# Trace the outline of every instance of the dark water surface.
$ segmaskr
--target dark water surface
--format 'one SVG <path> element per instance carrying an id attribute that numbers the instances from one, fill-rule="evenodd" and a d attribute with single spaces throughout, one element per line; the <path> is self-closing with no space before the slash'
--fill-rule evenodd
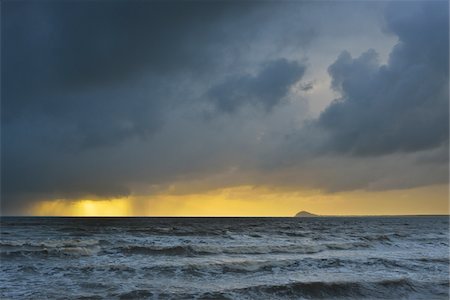
<path id="1" fill-rule="evenodd" d="M 292 218 L 68 218 L 2 217 L 1 222 L 1 245 L 0 299 L 314 299 L 327 298 L 350 299 L 449 299 L 449 222 L 447 217 L 357 217 L 296 219 Z"/>

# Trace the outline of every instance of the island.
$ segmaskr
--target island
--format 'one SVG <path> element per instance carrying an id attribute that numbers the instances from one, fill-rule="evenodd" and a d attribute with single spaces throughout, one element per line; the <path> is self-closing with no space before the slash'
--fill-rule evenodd
<path id="1" fill-rule="evenodd" d="M 301 211 L 299 212 L 294 216 L 297 217 L 319 217 L 318 215 L 310 213 L 310 212 L 305 211 Z"/>

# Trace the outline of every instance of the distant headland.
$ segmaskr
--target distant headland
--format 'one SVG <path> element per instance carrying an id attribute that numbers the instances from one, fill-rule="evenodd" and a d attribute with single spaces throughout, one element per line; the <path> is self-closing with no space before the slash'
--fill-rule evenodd
<path id="1" fill-rule="evenodd" d="M 318 217 L 320 216 L 306 211 L 302 211 L 298 212 L 295 216 L 296 217 Z"/>

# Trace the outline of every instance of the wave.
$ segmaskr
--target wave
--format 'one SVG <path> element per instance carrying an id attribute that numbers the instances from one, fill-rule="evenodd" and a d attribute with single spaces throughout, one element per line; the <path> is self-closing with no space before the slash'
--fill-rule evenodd
<path id="1" fill-rule="evenodd" d="M 152 296 L 153 296 L 153 293 L 147 290 L 142 290 L 135 290 L 128 292 L 123 293 L 118 296 L 118 297 L 120 300 L 133 299 L 147 299 Z"/>
<path id="2" fill-rule="evenodd" d="M 188 245 L 166 246 L 153 246 L 130 245 L 114 248 L 113 250 L 129 255 L 137 254 L 142 255 L 181 255 L 188 256 L 222 254 L 241 254 L 245 255 L 258 254 L 281 254 L 285 253 L 306 254 L 313 254 L 329 249 L 324 245 L 314 245 L 316 246 L 308 245 L 240 245 L 232 246 L 210 245 Z"/>
<path id="3" fill-rule="evenodd" d="M 88 240 L 67 239 L 65 240 L 52 240 L 35 242 L 22 240 L 3 242 L 0 243 L 0 258 L 41 257 L 56 256 L 54 257 L 67 256 L 88 256 L 96 254 L 100 252 L 101 248 L 99 245 L 101 241 L 92 239 Z"/>
<path id="4" fill-rule="evenodd" d="M 365 248 L 369 248 L 371 246 L 367 243 L 361 242 L 349 242 L 347 243 L 332 243 L 326 244 L 327 249 L 332 250 L 348 250 Z"/>
<path id="5" fill-rule="evenodd" d="M 247 245 L 243 244 L 231 245 L 198 244 L 176 245 L 158 245 L 126 244 L 125 241 L 119 242 L 124 245 L 112 248 L 111 245 L 118 244 L 107 241 L 92 239 L 68 239 L 66 240 L 54 240 L 34 242 L 28 241 L 9 241 L 0 243 L 0 255 L 5 258 L 39 256 L 55 256 L 68 255 L 79 256 L 100 254 L 98 253 L 108 254 L 121 253 L 125 255 L 156 255 L 181 256 L 220 255 L 250 255 L 273 254 L 313 254 L 328 250 L 344 250 L 366 248 L 370 246 L 362 242 L 337 243 L 319 244 L 314 245 L 306 244 L 286 244 L 282 245 L 266 244 L 255 244 Z"/>
<path id="6" fill-rule="evenodd" d="M 253 274 L 266 272 L 268 273 L 272 272 L 274 268 L 281 269 L 285 269 L 292 268 L 299 265 L 299 261 L 287 260 L 285 261 L 239 261 L 235 262 L 199 263 L 167 265 L 161 265 L 145 267 L 142 268 L 145 274 L 151 275 L 158 274 L 163 274 L 166 276 L 173 276 L 202 277 L 211 279 L 217 276 L 221 276 L 224 274 Z"/>
<path id="7" fill-rule="evenodd" d="M 73 256 L 89 256 L 97 254 L 100 250 L 100 247 L 91 247 L 93 248 L 85 247 L 64 247 L 62 248 L 45 249 L 37 250 L 18 250 L 4 251 L 0 252 L 0 258 L 4 259 L 9 258 L 20 258 L 47 257 L 54 256 L 52 257 Z"/>
<path id="8" fill-rule="evenodd" d="M 314 299 L 337 298 L 354 298 L 389 299 L 410 297 L 415 294 L 423 296 L 428 294 L 431 299 L 448 299 L 448 294 L 449 282 L 427 283 L 414 281 L 404 278 L 371 282 L 297 282 L 278 285 L 262 285 L 203 294 L 200 298 L 211 299 L 228 299 L 245 298 L 247 297 L 257 299 L 284 299 L 299 298 Z"/>
<path id="9" fill-rule="evenodd" d="M 238 254 L 247 255 L 270 254 L 313 254 L 328 250 L 346 250 L 366 248 L 370 247 L 369 243 L 361 242 L 347 242 L 345 243 L 332 243 L 311 245 L 309 244 L 284 244 L 279 245 L 273 244 L 262 244 L 262 243 L 250 245 L 241 244 L 233 245 L 200 245 L 198 244 L 162 246 L 158 245 L 130 245 L 125 243 L 121 246 L 113 248 L 107 251 L 119 252 L 128 255 L 170 255 L 191 256 L 202 255 L 225 254 Z"/>
<path id="10" fill-rule="evenodd" d="M 85 247 L 97 245 L 102 241 L 95 239 L 66 239 L 58 240 L 54 240 L 34 241 L 24 240 L 20 240 L 0 242 L 0 247 L 34 247 L 49 248 L 72 247 Z"/>
<path id="11" fill-rule="evenodd" d="M 120 299 L 151 299 L 155 298 L 184 299 L 277 299 L 357 299 L 388 299 L 411 298 L 448 299 L 448 282 L 440 282 L 434 285 L 430 288 L 431 283 L 419 282 L 401 278 L 397 279 L 369 282 L 322 282 L 318 281 L 314 282 L 298 282 L 276 285 L 261 285 L 242 288 L 200 293 L 159 293 L 143 289 L 124 292 L 115 296 Z"/>
<path id="12" fill-rule="evenodd" d="M 193 228 L 189 228 L 167 227 L 155 227 L 151 228 L 130 228 L 126 229 L 126 232 L 133 234 L 158 235 L 183 236 L 216 236 L 227 237 L 230 233 L 225 230 L 221 229 L 215 229 Z"/>
<path id="13" fill-rule="evenodd" d="M 436 263 L 440 263 L 447 264 L 450 262 L 450 258 L 448 257 L 422 257 L 424 258 L 413 259 L 420 262 Z"/>
<path id="14" fill-rule="evenodd" d="M 392 242 L 391 238 L 387 235 L 368 235 L 370 236 L 366 236 L 360 237 L 361 240 L 375 242 L 387 243 L 391 243 Z"/>
<path id="15" fill-rule="evenodd" d="M 171 246 L 167 247 L 153 246 L 127 246 L 114 249 L 124 254 L 132 255 L 136 254 L 145 255 L 191 255 L 210 254 L 207 252 L 205 252 L 194 249 L 194 247 L 190 246 Z"/>

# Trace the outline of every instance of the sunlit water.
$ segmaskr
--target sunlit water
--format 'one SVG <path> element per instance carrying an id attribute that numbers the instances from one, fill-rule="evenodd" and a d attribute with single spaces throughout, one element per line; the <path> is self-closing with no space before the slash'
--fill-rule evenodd
<path id="1" fill-rule="evenodd" d="M 449 223 L 447 217 L 327 218 L 67 218 L 5 218 L 1 219 L 1 258 L 0 299 L 260 299 L 377 298 L 384 299 L 449 299 Z"/>

